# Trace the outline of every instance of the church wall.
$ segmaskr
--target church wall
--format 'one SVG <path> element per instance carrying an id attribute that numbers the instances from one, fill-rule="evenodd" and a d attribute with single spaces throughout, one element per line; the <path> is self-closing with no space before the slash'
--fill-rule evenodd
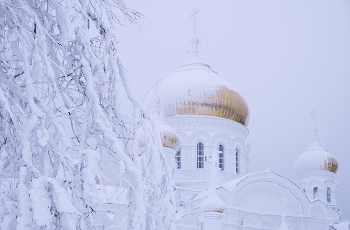
<path id="1" fill-rule="evenodd" d="M 199 189 L 205 189 L 208 176 L 207 170 L 208 166 L 207 162 L 204 162 L 204 168 L 197 168 L 197 143 L 204 143 L 204 154 L 206 159 L 213 154 L 214 150 L 216 155 L 220 144 L 224 146 L 224 171 L 220 172 L 220 178 L 221 182 L 232 180 L 246 174 L 249 151 L 250 149 L 246 141 L 248 133 L 248 129 L 243 125 L 234 121 L 217 117 L 205 116 L 195 116 L 183 116 L 167 117 L 165 120 L 179 135 L 181 143 L 181 169 L 176 170 L 174 178 L 176 185 L 183 186 Z M 236 164 L 235 149 L 238 148 L 240 152 L 239 157 L 240 173 L 236 174 Z"/>
<path id="2" fill-rule="evenodd" d="M 299 186 L 303 192 L 305 189 L 305 193 L 309 199 L 311 201 L 319 199 L 320 200 L 325 204 L 333 206 L 337 208 L 336 202 L 337 184 L 334 180 L 334 173 L 326 171 L 310 171 L 298 176 L 300 176 Z M 330 188 L 331 191 L 330 196 L 330 202 L 327 201 L 327 188 Z M 314 188 L 317 188 L 317 193 L 316 198 L 314 195 Z"/>

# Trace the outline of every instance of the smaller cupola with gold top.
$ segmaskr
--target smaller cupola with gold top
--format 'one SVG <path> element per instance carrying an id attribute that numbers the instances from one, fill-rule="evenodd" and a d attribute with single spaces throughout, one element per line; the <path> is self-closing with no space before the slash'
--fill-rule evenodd
<path id="1" fill-rule="evenodd" d="M 298 175 L 299 179 L 299 187 L 311 201 L 315 200 L 319 200 L 331 206 L 336 206 L 336 200 L 337 184 L 335 180 L 335 175 L 338 169 L 338 163 L 334 156 L 326 150 L 322 144 L 320 144 L 318 136 L 318 129 L 316 123 L 316 111 L 314 108 L 311 113 L 311 136 L 310 141 L 308 147 L 305 152 L 300 155 L 296 160 L 294 164 L 295 171 Z"/>
<path id="2" fill-rule="evenodd" d="M 315 171 L 328 171 L 334 173 L 336 173 L 338 169 L 338 163 L 334 156 L 327 151 L 324 146 L 319 143 L 318 138 L 318 129 L 316 123 L 316 117 L 315 119 L 316 110 L 311 111 L 311 119 L 312 123 L 311 132 L 311 140 L 309 145 L 306 151 L 299 156 L 296 160 L 294 166 L 297 173 L 299 175 L 306 172 Z"/>

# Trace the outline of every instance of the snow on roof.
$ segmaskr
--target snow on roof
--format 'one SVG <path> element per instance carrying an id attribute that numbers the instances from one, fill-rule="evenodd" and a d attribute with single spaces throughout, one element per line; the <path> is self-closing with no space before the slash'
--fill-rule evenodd
<path id="1" fill-rule="evenodd" d="M 217 186 L 217 190 L 219 188 L 223 188 L 231 192 L 232 192 L 235 187 L 243 180 L 250 176 L 255 175 L 257 174 L 266 172 L 267 171 L 263 171 L 261 172 L 254 172 L 241 177 L 227 182 L 222 184 L 219 186 Z M 207 197 L 209 194 L 210 193 L 206 190 L 205 190 L 203 191 L 202 191 L 197 195 L 193 198 L 192 199 L 192 200 L 196 200 Z"/>
<path id="2" fill-rule="evenodd" d="M 151 108 L 157 92 L 159 92 L 162 105 L 162 109 L 165 117 L 168 117 L 180 115 L 207 115 L 226 118 L 240 123 L 247 126 L 249 122 L 249 109 L 245 100 L 231 84 L 221 77 L 207 65 L 202 63 L 193 63 L 184 65 L 179 69 L 163 80 L 157 83 L 156 87 L 148 91 L 143 101 L 146 107 Z"/>
<path id="3" fill-rule="evenodd" d="M 222 184 L 221 187 L 231 192 L 232 192 L 235 187 L 243 180 L 250 176 L 259 174 L 267 172 L 268 171 L 263 171 L 259 172 L 254 172 L 241 177 L 227 182 Z M 269 169 L 267 170 L 272 170 L 270 169 Z"/>
<path id="4" fill-rule="evenodd" d="M 345 221 L 347 222 L 343 222 L 336 224 L 334 224 L 333 227 L 337 230 L 348 230 L 350 229 L 349 222 L 350 221 Z"/>
<path id="5" fill-rule="evenodd" d="M 337 163 L 333 155 L 331 154 L 326 150 L 322 148 L 318 148 L 316 149 L 310 149 L 301 154 L 296 160 L 294 164 L 294 166 L 295 170 L 298 175 L 304 172 L 315 170 L 324 170 L 331 171 L 335 173 L 337 168 Z"/>
<path id="6" fill-rule="evenodd" d="M 208 66 L 204 64 L 192 64 L 188 65 L 185 65 L 181 68 L 173 73 L 168 77 L 162 81 L 162 87 L 171 87 L 182 88 L 184 84 L 192 86 L 194 85 L 209 86 L 207 87 L 224 85 L 228 86 L 232 90 L 236 91 L 231 84 L 222 78 Z"/>
<path id="7" fill-rule="evenodd" d="M 296 184 L 287 178 L 273 172 L 271 168 L 266 169 L 268 170 L 257 172 L 253 172 L 241 177 L 227 182 L 222 184 L 215 189 L 217 189 L 222 188 L 230 192 L 232 192 L 236 186 L 240 183 L 245 179 L 254 175 L 271 172 L 275 175 L 283 178 L 294 184 L 294 185 L 298 187 Z M 208 192 L 207 190 L 204 190 L 199 193 L 199 194 L 192 198 L 192 200 L 196 200 L 207 197 L 209 193 Z"/>

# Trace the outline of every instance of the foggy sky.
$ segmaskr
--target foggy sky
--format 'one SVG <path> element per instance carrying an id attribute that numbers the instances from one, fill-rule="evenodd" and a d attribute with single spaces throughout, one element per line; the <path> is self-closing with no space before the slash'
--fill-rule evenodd
<path id="1" fill-rule="evenodd" d="M 288 178 L 297 183 L 298 179 L 293 167 L 295 159 L 305 150 L 310 130 L 310 111 L 314 106 L 317 110 L 319 128 L 325 148 L 338 159 L 339 167 L 336 178 L 338 184 L 337 203 L 341 209 L 343 219 L 350 219 L 350 50 L 350 0 L 295 0 L 291 1 L 279 0 L 246 0 L 242 1 L 224 0 L 217 1 L 173 0 L 125 0 L 127 5 L 143 14 L 145 18 L 139 26 L 130 26 L 118 29 L 120 45 L 120 57 L 128 72 L 129 82 L 136 95 L 141 99 L 156 81 L 168 76 L 186 60 L 187 51 L 191 49 L 192 22 L 189 16 L 194 6 L 200 10 L 200 41 L 199 48 L 201 59 L 222 77 L 231 83 L 246 100 L 250 109 L 249 142 L 251 147 L 249 172 L 265 170 L 269 167 L 275 172 Z M 127 102 L 123 106 L 128 109 Z"/>

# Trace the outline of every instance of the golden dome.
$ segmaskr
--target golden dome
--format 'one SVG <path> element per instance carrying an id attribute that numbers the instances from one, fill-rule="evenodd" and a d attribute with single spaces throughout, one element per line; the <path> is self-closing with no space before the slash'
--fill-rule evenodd
<path id="1" fill-rule="evenodd" d="M 174 130 L 166 123 L 163 121 L 157 121 L 157 125 L 158 129 L 159 129 L 163 147 L 168 147 L 173 149 L 176 151 L 178 151 L 180 147 L 180 140 L 178 136 Z"/>
<path id="2" fill-rule="evenodd" d="M 239 93 L 226 81 L 222 78 L 207 65 L 199 63 L 192 63 L 181 66 L 181 68 L 159 83 L 159 90 L 161 95 L 163 112 L 165 117 L 170 117 L 180 115 L 202 115 L 219 117 L 229 119 L 240 123 L 248 127 L 249 119 L 249 109 L 247 103 Z M 147 101 L 151 102 L 154 94 L 153 88 L 146 96 L 144 101 L 148 104 Z"/>
<path id="3" fill-rule="evenodd" d="M 321 146 L 317 147 L 319 148 L 310 148 L 298 157 L 294 164 L 297 174 L 300 174 L 304 172 L 313 171 L 318 171 L 325 170 L 331 172 L 336 173 L 338 169 L 338 163 L 334 156 L 331 154 Z"/>
<path id="4" fill-rule="evenodd" d="M 165 122 L 161 120 L 156 120 L 156 125 L 158 129 L 161 139 L 163 147 L 168 147 L 173 149 L 176 151 L 178 151 L 180 147 L 180 140 L 178 136 L 174 130 Z M 139 147 L 143 147 L 146 146 L 147 141 L 145 137 L 144 132 L 142 127 L 140 127 L 138 131 L 136 133 L 134 137 L 137 141 Z"/>
<path id="5" fill-rule="evenodd" d="M 299 156 L 296 160 L 294 164 L 295 169 L 298 175 L 305 172 L 323 170 L 335 173 L 337 172 L 339 166 L 337 161 L 334 156 L 327 151 L 323 146 L 319 144 L 318 139 L 318 129 L 316 123 L 316 110 L 314 109 L 310 112 L 312 124 L 311 131 L 311 140 L 309 146 L 306 151 Z"/>

